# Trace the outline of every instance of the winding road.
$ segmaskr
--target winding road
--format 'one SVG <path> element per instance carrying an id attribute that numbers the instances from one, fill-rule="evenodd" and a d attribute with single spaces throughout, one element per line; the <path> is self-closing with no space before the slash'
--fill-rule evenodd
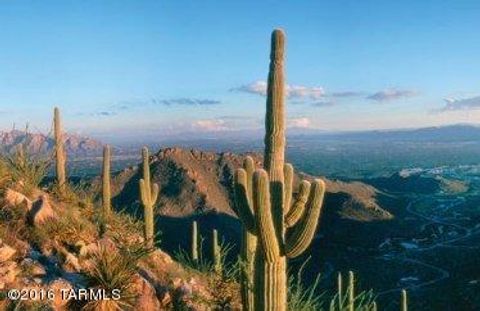
<path id="1" fill-rule="evenodd" d="M 434 217 L 430 217 L 412 210 L 413 205 L 419 200 L 413 200 L 407 205 L 406 210 L 409 213 L 414 216 L 422 219 L 428 221 L 428 223 L 423 225 L 423 229 L 427 225 L 432 224 L 436 224 L 455 227 L 461 232 L 466 232 L 463 235 L 435 243 L 432 245 L 408 250 L 407 253 L 421 252 L 431 250 L 438 247 L 459 248 L 472 248 L 470 249 L 478 248 L 478 246 L 462 246 L 450 245 L 450 244 L 466 239 L 475 234 L 479 233 L 480 229 L 473 230 L 456 224 L 447 222 L 441 219 Z M 450 272 L 447 270 L 416 259 L 407 257 L 401 258 L 395 257 L 384 256 L 375 258 L 379 259 L 393 261 L 399 261 L 405 263 L 411 263 L 422 266 L 437 272 L 439 276 L 421 283 L 407 286 L 393 288 L 379 292 L 377 295 L 378 296 L 399 292 L 403 289 L 408 290 L 416 290 L 424 287 L 433 285 L 450 277 Z M 455 201 L 448 208 L 455 206 Z"/>

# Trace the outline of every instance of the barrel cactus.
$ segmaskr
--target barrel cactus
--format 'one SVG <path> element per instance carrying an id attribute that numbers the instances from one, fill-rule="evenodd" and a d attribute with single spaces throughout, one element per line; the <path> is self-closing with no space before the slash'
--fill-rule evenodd
<path id="1" fill-rule="evenodd" d="M 314 236 L 317 226 L 325 191 L 325 184 L 319 178 L 311 183 L 307 181 L 301 181 L 298 195 L 293 200 L 293 167 L 285 162 L 285 99 L 284 54 L 285 36 L 282 30 L 275 30 L 272 35 L 271 45 L 270 66 L 268 80 L 265 124 L 266 126 L 264 160 L 264 169 L 259 169 L 254 172 L 251 181 L 247 170 L 243 168 L 237 170 L 235 174 L 235 191 L 236 211 L 247 231 L 256 236 L 257 240 L 253 273 L 254 285 L 254 310 L 285 311 L 287 303 L 287 258 L 294 258 L 302 254 L 310 244 Z M 251 190 L 248 189 L 251 182 Z"/>

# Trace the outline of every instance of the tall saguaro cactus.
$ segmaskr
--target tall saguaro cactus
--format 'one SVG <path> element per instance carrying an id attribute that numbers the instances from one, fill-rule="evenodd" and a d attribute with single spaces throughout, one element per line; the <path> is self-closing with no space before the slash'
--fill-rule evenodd
<path id="1" fill-rule="evenodd" d="M 102 179 L 102 202 L 103 212 L 104 222 L 111 212 L 111 191 L 110 168 L 111 154 L 110 145 L 105 145 L 103 151 L 103 156 Z"/>
<path id="2" fill-rule="evenodd" d="M 293 166 L 284 163 L 285 143 L 285 99 L 284 54 L 285 36 L 282 30 L 275 30 L 272 34 L 270 62 L 270 69 L 268 79 L 265 125 L 266 124 L 264 162 L 264 169 L 255 170 L 252 182 L 245 169 L 237 169 L 235 176 L 235 189 L 236 211 L 246 230 L 257 237 L 257 246 L 255 254 L 254 277 L 254 305 L 255 311 L 285 311 L 287 303 L 287 284 L 286 259 L 296 257 L 303 253 L 312 241 L 318 223 L 325 190 L 324 181 L 316 180 L 311 184 L 307 181 L 302 181 L 297 195 L 294 201 L 292 196 L 293 180 Z M 249 197 L 249 186 L 250 182 L 252 191 L 251 201 Z"/>
<path id="3" fill-rule="evenodd" d="M 149 153 L 147 147 L 142 148 L 143 166 L 143 178 L 139 182 L 139 187 L 141 199 L 142 204 L 144 208 L 144 230 L 145 240 L 148 246 L 153 247 L 154 245 L 154 205 L 157 200 L 159 192 L 159 186 L 155 183 L 151 184 L 150 172 L 149 157 Z"/>
<path id="4" fill-rule="evenodd" d="M 63 193 L 65 189 L 66 183 L 66 154 L 64 146 L 64 139 L 61 126 L 61 121 L 59 108 L 55 106 L 54 111 L 54 130 L 55 148 L 56 170 L 56 177 L 60 192 Z"/>

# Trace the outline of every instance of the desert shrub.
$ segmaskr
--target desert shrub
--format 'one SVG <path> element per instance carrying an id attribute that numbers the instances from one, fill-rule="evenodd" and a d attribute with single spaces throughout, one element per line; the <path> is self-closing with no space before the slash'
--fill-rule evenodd
<path id="1" fill-rule="evenodd" d="M 63 244 L 74 245 L 79 241 L 94 242 L 97 238 L 96 227 L 77 210 L 67 209 L 61 212 L 57 218 L 45 221 L 41 226 L 32 228 L 32 240 L 39 245 L 43 244 L 45 242 L 51 242 L 55 241 Z"/>
<path id="2" fill-rule="evenodd" d="M 204 237 L 200 236 L 198 256 L 198 260 L 193 259 L 190 253 L 183 249 L 178 248 L 180 249 L 174 253 L 174 257 L 176 261 L 180 263 L 184 267 L 190 269 L 196 270 L 203 273 L 207 273 L 213 271 L 213 261 L 208 259 L 204 254 L 203 248 L 205 240 Z"/>
<path id="3" fill-rule="evenodd" d="M 0 156 L 0 161 L 8 173 L 2 177 L 9 180 L 17 185 L 22 187 L 21 191 L 27 195 L 30 195 L 40 184 L 44 178 L 53 160 L 52 154 L 46 155 L 39 153 L 35 155 L 31 154 L 25 143 L 17 146 L 16 150 L 12 153 L 5 153 Z"/>
<path id="4" fill-rule="evenodd" d="M 315 311 L 322 310 L 323 305 L 325 296 L 325 293 L 319 294 L 319 290 L 318 286 L 320 281 L 320 274 L 316 276 L 314 283 L 309 286 L 304 285 L 302 279 L 304 269 L 309 259 L 307 259 L 301 266 L 295 276 L 290 275 L 288 279 L 288 310 L 309 311 Z"/>
<path id="5" fill-rule="evenodd" d="M 143 244 L 137 244 L 134 248 L 108 246 L 99 244 L 98 250 L 92 255 L 90 268 L 84 274 L 85 280 L 88 288 L 99 289 L 104 289 L 106 293 L 110 293 L 115 289 L 120 290 L 121 298 L 117 300 L 110 300 L 90 301 L 84 306 L 84 310 L 128 310 L 132 308 L 136 298 L 133 288 L 133 280 L 134 276 L 139 270 L 138 265 L 139 261 L 150 253 L 149 249 L 143 247 Z"/>
<path id="6" fill-rule="evenodd" d="M 69 183 L 66 184 L 61 187 L 56 183 L 51 184 L 50 191 L 58 200 L 63 202 L 81 207 L 86 207 L 93 206 L 98 191 L 97 187 L 94 186 L 84 181 L 82 181 L 75 184 Z"/>
<path id="7" fill-rule="evenodd" d="M 99 230 L 102 226 L 105 228 L 107 236 L 111 236 L 115 240 L 124 245 L 130 245 L 137 244 L 143 240 L 143 222 L 131 215 L 126 212 L 125 210 L 117 212 L 113 211 L 105 219 L 103 214 L 99 208 L 96 215 L 96 220 Z"/>
<path id="8" fill-rule="evenodd" d="M 206 256 L 204 251 L 205 239 L 202 235 L 199 235 L 198 254 L 198 260 L 194 260 L 188 251 L 180 249 L 174 253 L 174 258 L 183 266 L 190 269 L 196 270 L 203 273 L 209 273 L 214 272 L 214 259 L 210 256 Z M 239 264 L 236 262 L 228 265 L 227 258 L 234 246 L 222 240 L 219 244 L 220 263 L 222 268 L 222 277 L 226 280 L 234 280 L 238 279 L 239 271 Z"/>
<path id="9" fill-rule="evenodd" d="M 321 279 L 320 273 L 311 285 L 304 285 L 302 279 L 305 267 L 308 261 L 308 258 L 300 267 L 296 275 L 290 275 L 288 279 L 288 310 L 303 311 L 348 311 L 352 310 L 357 311 L 369 311 L 374 310 L 374 306 L 375 296 L 372 290 L 366 291 L 361 291 L 357 294 L 354 294 L 353 309 L 351 307 L 348 294 L 351 289 L 351 284 L 348 284 L 346 291 L 342 289 L 342 293 L 338 293 L 338 285 L 337 291 L 332 293 L 320 290 L 319 286 Z"/>

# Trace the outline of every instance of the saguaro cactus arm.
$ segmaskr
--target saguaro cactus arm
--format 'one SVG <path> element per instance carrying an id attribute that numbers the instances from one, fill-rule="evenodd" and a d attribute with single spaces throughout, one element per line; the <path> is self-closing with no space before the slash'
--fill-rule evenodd
<path id="1" fill-rule="evenodd" d="M 246 182 L 243 184 L 244 190 L 239 189 L 239 193 L 243 193 L 243 199 L 237 199 L 243 205 L 243 209 L 246 214 L 243 218 L 247 218 L 250 223 L 249 227 L 244 225 L 242 229 L 241 258 L 242 265 L 240 282 L 241 284 L 242 308 L 243 311 L 254 311 L 254 291 L 253 293 L 254 264 L 257 247 L 257 238 L 255 235 L 255 220 L 253 214 L 253 185 L 253 175 L 255 168 L 254 160 L 250 156 L 246 156 L 243 164 L 243 168 L 246 175 Z"/>
<path id="2" fill-rule="evenodd" d="M 157 201 L 159 193 L 159 187 L 157 183 L 155 183 L 152 185 L 151 194 L 151 200 L 152 204 L 155 204 L 156 200 Z"/>
<path id="3" fill-rule="evenodd" d="M 285 216 L 285 227 L 289 228 L 295 225 L 304 213 L 305 206 L 307 202 L 309 196 L 311 185 L 309 181 L 303 180 L 300 185 L 298 194 L 294 203 L 287 214 Z"/>
<path id="4" fill-rule="evenodd" d="M 143 172 L 143 179 L 147 182 L 146 187 L 147 192 L 150 193 L 150 174 L 149 155 L 148 149 L 147 147 L 143 147 L 142 149 L 143 167 L 142 166 Z"/>
<path id="5" fill-rule="evenodd" d="M 271 206 L 270 187 L 268 175 L 265 170 L 257 170 L 254 175 L 253 182 L 253 197 L 257 228 L 257 235 L 262 246 L 262 250 L 264 253 L 265 260 L 268 262 L 275 262 L 280 256 L 280 244 L 276 232 L 273 220 Z"/>
<path id="6" fill-rule="evenodd" d="M 285 250 L 287 257 L 292 258 L 299 256 L 310 244 L 314 236 L 318 223 L 322 205 L 325 191 L 325 184 L 322 180 L 318 179 L 313 182 L 312 188 L 306 207 L 306 209 L 300 221 L 293 227 L 293 231 L 287 238 L 285 245 Z"/>
<path id="7" fill-rule="evenodd" d="M 255 164 L 253 158 L 249 156 L 247 156 L 244 161 L 243 163 L 243 167 L 246 173 L 247 183 L 247 190 L 249 201 L 251 201 L 251 199 L 253 195 L 252 185 L 253 181 L 253 176 L 255 169 Z M 250 204 L 251 210 L 252 208 L 252 202 L 249 202 Z"/>
<path id="8" fill-rule="evenodd" d="M 283 212 L 285 216 L 289 211 L 291 207 L 292 194 L 293 190 L 293 181 L 294 171 L 293 167 L 290 163 L 286 163 L 284 166 L 284 207 Z"/>
<path id="9" fill-rule="evenodd" d="M 151 188 L 147 185 L 151 184 L 143 179 L 140 179 L 139 183 L 139 187 L 141 200 L 143 205 L 151 205 L 153 206 L 158 198 L 159 191 L 159 187 L 158 184 L 154 183 Z"/>
<path id="10" fill-rule="evenodd" d="M 255 231 L 255 221 L 248 194 L 248 189 L 247 172 L 243 169 L 239 169 L 235 172 L 234 181 L 235 207 L 235 211 L 238 216 L 248 231 L 253 232 Z"/>

